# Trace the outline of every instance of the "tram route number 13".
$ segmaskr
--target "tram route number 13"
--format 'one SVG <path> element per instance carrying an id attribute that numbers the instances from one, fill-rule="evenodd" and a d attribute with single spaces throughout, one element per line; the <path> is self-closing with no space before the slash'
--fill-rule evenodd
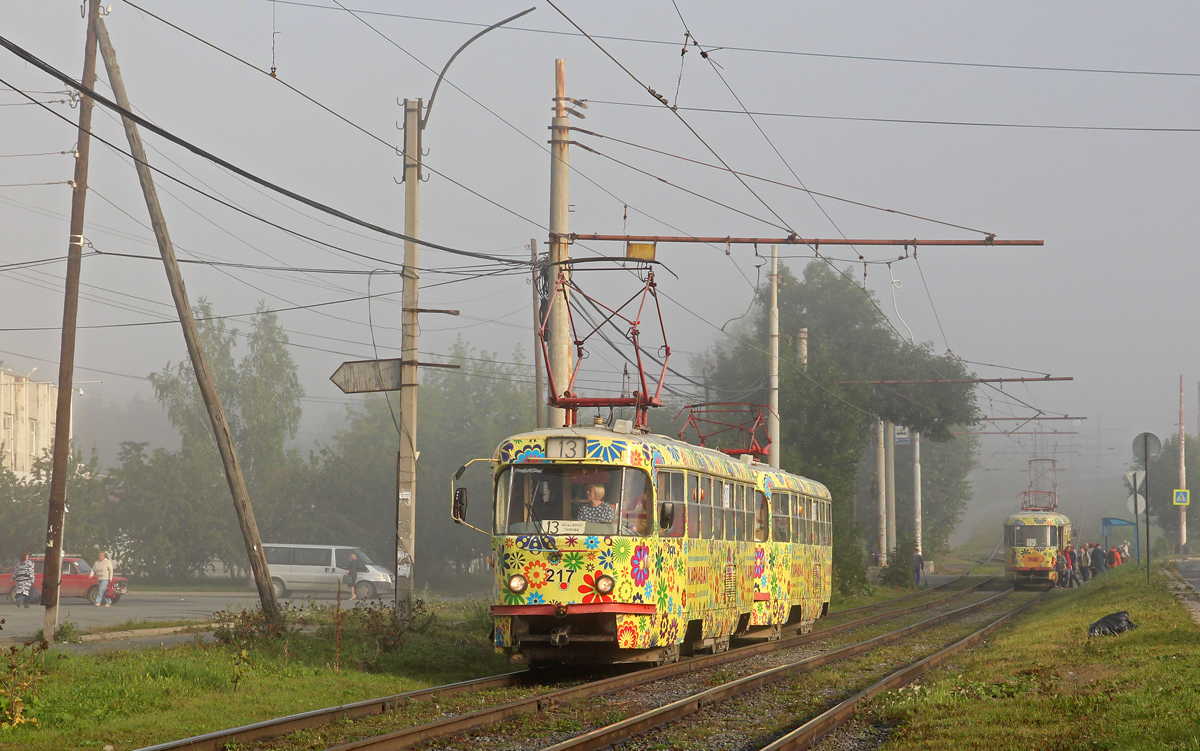
<path id="1" fill-rule="evenodd" d="M 581 459 L 586 457 L 585 447 L 586 449 L 585 439 L 581 437 L 558 437 L 556 438 L 548 438 L 546 454 L 547 458 L 564 459 Z"/>

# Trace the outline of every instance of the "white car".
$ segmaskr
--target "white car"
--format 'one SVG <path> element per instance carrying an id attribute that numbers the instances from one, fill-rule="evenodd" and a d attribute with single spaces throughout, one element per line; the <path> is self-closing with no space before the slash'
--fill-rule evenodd
<path id="1" fill-rule="evenodd" d="M 385 568 L 373 563 L 361 549 L 351 546 L 264 543 L 263 547 L 275 595 L 280 598 L 287 597 L 295 593 L 336 595 L 340 591 L 348 595 L 346 576 L 349 572 L 350 555 L 355 554 L 359 568 L 354 587 L 354 594 L 361 599 L 374 599 L 394 588 L 394 576 Z"/>

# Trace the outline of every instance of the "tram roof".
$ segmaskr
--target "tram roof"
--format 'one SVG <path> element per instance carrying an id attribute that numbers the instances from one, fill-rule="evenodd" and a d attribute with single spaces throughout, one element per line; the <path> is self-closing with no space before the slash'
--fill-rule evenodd
<path id="1" fill-rule="evenodd" d="M 578 437 L 586 439 L 586 456 L 581 463 L 603 464 L 697 470 L 716 472 L 758 485 L 757 480 L 770 481 L 770 487 L 783 488 L 827 500 L 832 496 L 823 484 L 811 479 L 772 468 L 759 462 L 750 464 L 713 449 L 694 445 L 662 435 L 618 433 L 605 426 L 577 426 L 568 428 L 545 428 L 514 435 L 507 438 L 498 446 L 492 458 L 493 463 L 540 463 L 546 461 L 546 439 L 557 437 Z"/>
<path id="2" fill-rule="evenodd" d="M 1010 515 L 1005 522 L 1006 525 L 1013 525 L 1019 523 L 1026 526 L 1062 526 L 1070 523 L 1070 519 L 1066 515 L 1052 511 L 1025 510 Z"/>

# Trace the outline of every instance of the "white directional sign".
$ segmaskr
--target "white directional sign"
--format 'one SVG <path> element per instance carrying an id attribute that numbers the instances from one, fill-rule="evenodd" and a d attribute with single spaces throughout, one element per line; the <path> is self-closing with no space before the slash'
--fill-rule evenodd
<path id="1" fill-rule="evenodd" d="M 1173 493 L 1173 504 L 1179 506 L 1186 506 L 1190 504 L 1190 491 L 1186 489 L 1175 489 Z"/>
<path id="2" fill-rule="evenodd" d="M 1146 505 L 1145 497 L 1140 494 L 1131 494 L 1127 499 L 1127 508 L 1129 509 L 1130 513 L 1136 516 L 1141 514 L 1145 511 Z"/>
<path id="3" fill-rule="evenodd" d="M 1130 470 L 1125 472 L 1125 476 L 1131 487 L 1135 492 L 1140 488 L 1144 480 L 1146 474 L 1144 470 Z"/>
<path id="4" fill-rule="evenodd" d="M 345 361 L 329 379 L 346 394 L 400 390 L 401 385 L 401 359 L 386 359 L 382 360 Z"/>

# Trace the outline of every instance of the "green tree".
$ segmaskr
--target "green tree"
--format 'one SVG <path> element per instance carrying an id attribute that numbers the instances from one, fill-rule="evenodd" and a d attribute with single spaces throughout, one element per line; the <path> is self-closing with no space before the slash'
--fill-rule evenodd
<path id="1" fill-rule="evenodd" d="M 1148 473 L 1149 477 L 1149 512 L 1152 522 L 1161 529 L 1173 550 L 1177 545 L 1179 536 L 1180 507 L 1173 504 L 1173 490 L 1179 487 L 1179 434 L 1163 439 L 1160 452 L 1150 457 Z M 1200 439 L 1188 435 L 1185 439 L 1185 470 L 1188 478 L 1200 478 Z M 1197 509 L 1198 502 L 1194 500 L 1185 508 L 1189 538 L 1195 536 L 1195 530 L 1200 529 L 1200 509 Z M 1145 469 L 1140 455 L 1133 464 L 1132 468 Z M 1127 492 L 1132 492 L 1126 481 Z M 1145 485 L 1139 491 L 1145 494 Z"/>
<path id="2" fill-rule="evenodd" d="M 179 452 L 157 450 L 147 454 L 144 445 L 125 444 L 119 459 L 123 526 L 132 554 L 151 575 L 186 578 L 200 573 L 215 558 L 236 572 L 248 570 L 245 548 L 207 413 L 189 360 L 180 360 L 149 376 L 157 399 L 182 439 Z M 246 341 L 246 354 L 237 360 L 239 332 L 213 316 L 211 305 L 201 297 L 195 309 L 202 346 L 222 402 L 262 536 L 281 539 L 301 533 L 295 528 L 318 523 L 302 506 L 310 496 L 314 466 L 286 447 L 296 434 L 301 416 L 300 398 L 305 394 L 276 315 L 261 302 Z"/>
<path id="3" fill-rule="evenodd" d="M 864 581 L 862 535 L 855 507 L 859 470 L 878 417 L 921 431 L 927 448 L 934 442 L 951 442 L 953 425 L 972 424 L 978 417 L 973 388 L 967 384 L 867 385 L 863 381 L 957 379 L 969 376 L 964 363 L 955 357 L 934 355 L 929 344 L 911 344 L 897 335 L 872 296 L 820 260 L 808 264 L 799 280 L 785 267 L 780 272 L 780 329 L 789 341 L 801 328 L 808 328 L 810 340 L 807 367 L 801 365 L 793 345 L 781 351 L 781 435 L 783 467 L 821 481 L 830 488 L 834 501 L 834 580 L 844 593 L 854 593 Z M 762 303 L 763 289 L 753 319 L 736 345 L 715 347 L 706 365 L 715 400 L 767 402 L 767 309 Z M 925 501 L 928 518 L 956 518 L 962 509 L 943 511 L 936 496 Z M 956 465 L 946 472 L 963 472 L 963 467 Z M 929 447 L 931 459 L 938 453 Z"/>
<path id="4" fill-rule="evenodd" d="M 504 437 L 533 427 L 533 400 L 525 368 L 499 363 L 495 354 L 472 348 L 460 341 L 451 349 L 452 361 L 464 363 L 461 370 L 430 369 L 421 374 L 416 521 L 416 574 L 419 586 L 442 580 L 452 572 L 462 572 L 467 562 L 488 550 L 489 538 L 452 522 L 449 515 L 451 475 L 468 459 L 490 457 Z M 337 435 L 332 445 L 321 449 L 316 487 L 321 501 L 312 506 L 314 515 L 323 520 L 322 527 L 349 544 L 358 544 L 384 565 L 391 565 L 395 542 L 396 468 L 398 445 L 398 399 L 393 398 L 391 408 L 383 395 L 367 399 L 361 408 L 350 411 L 348 427 Z M 486 471 L 477 470 L 465 478 L 472 496 L 471 521 L 487 530 L 492 485 Z M 520 362 L 519 350 L 512 359 Z"/>

